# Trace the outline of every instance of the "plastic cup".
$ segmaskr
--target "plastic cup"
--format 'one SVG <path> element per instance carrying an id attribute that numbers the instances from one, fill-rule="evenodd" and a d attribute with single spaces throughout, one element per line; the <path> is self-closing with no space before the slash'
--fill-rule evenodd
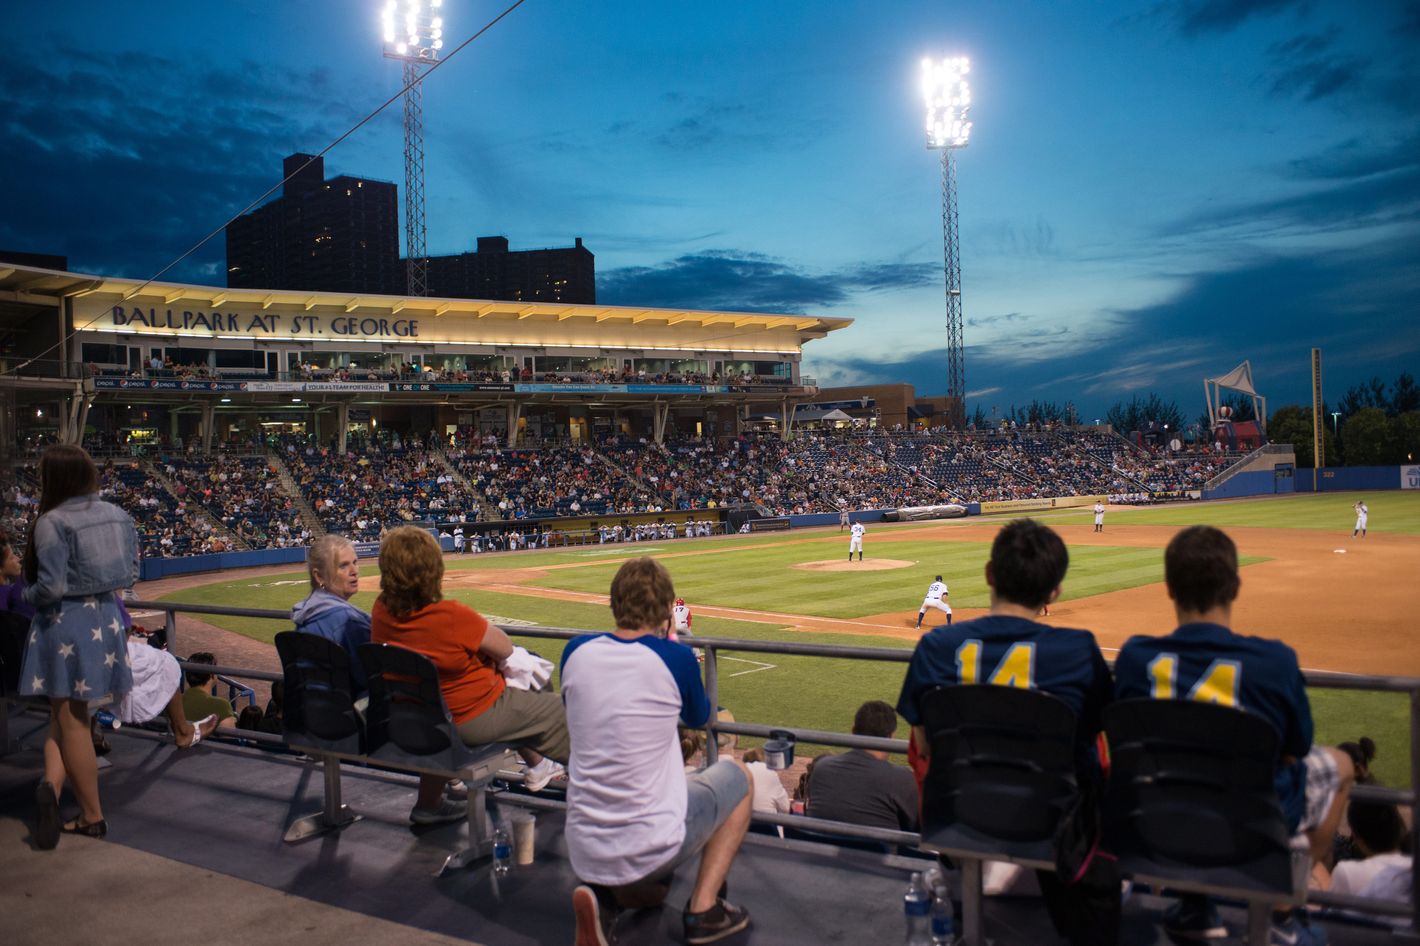
<path id="1" fill-rule="evenodd" d="M 519 866 L 531 865 L 535 861 L 536 817 L 532 812 L 520 811 L 510 815 L 509 820 L 512 830 L 514 863 Z"/>

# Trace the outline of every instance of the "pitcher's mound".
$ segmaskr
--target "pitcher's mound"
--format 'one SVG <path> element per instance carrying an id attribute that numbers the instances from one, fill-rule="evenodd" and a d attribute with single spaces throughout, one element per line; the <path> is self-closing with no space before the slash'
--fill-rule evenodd
<path id="1" fill-rule="evenodd" d="M 790 566 L 794 569 L 816 571 L 873 571 L 899 569 L 913 566 L 916 562 L 900 560 L 876 558 L 850 561 L 837 559 L 801 563 Z"/>

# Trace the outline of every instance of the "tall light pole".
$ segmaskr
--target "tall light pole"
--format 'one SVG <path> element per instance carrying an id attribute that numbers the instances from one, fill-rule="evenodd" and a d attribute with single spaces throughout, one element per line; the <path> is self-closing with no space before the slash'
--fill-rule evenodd
<path id="1" fill-rule="evenodd" d="M 926 108 L 927 148 L 941 151 L 942 212 L 947 319 L 948 365 L 947 398 L 954 425 L 959 429 L 965 428 L 965 401 L 963 323 L 961 301 L 961 280 L 955 171 L 952 151 L 967 146 L 972 123 L 968 120 L 970 109 L 970 90 L 965 77 L 969 70 L 969 62 L 964 56 L 939 60 L 924 59 L 922 63 L 922 86 Z"/>
<path id="2" fill-rule="evenodd" d="M 387 0 L 382 12 L 384 56 L 403 62 L 404 97 L 403 102 L 405 185 L 404 197 L 405 213 L 407 295 L 428 296 L 422 105 L 422 67 L 438 62 L 438 52 L 443 46 L 442 0 Z"/>

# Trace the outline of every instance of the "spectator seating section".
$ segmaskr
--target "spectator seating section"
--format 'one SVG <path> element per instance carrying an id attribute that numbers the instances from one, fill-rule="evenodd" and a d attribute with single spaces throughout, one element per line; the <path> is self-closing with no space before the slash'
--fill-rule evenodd
<path id="1" fill-rule="evenodd" d="M 1117 702 L 1105 708 L 1104 721 L 1111 748 L 1111 771 L 1103 808 L 1106 847 L 1118 856 L 1121 871 L 1141 881 L 1194 891 L 1238 896 L 1241 890 L 1248 903 L 1249 943 L 1268 942 L 1269 915 L 1274 903 L 1302 904 L 1310 862 L 1309 850 L 1293 848 L 1273 786 L 1279 736 L 1265 719 L 1238 710 L 1195 701 L 1138 699 Z"/>

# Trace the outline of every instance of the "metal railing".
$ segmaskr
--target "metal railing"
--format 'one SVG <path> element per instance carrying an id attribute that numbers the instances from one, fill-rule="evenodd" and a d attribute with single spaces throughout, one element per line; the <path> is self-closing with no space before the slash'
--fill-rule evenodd
<path id="1" fill-rule="evenodd" d="M 1410 918 L 1411 932 L 1420 932 L 1420 870 L 1416 870 L 1420 846 L 1420 678 L 1355 674 L 1326 671 L 1303 671 L 1307 686 L 1330 689 L 1403 693 L 1409 695 L 1410 789 L 1399 789 L 1368 785 L 1354 786 L 1351 798 L 1407 806 L 1411 811 L 1412 903 L 1373 899 L 1321 891 L 1307 891 L 1307 902 L 1364 913 Z M 724 652 L 771 654 L 850 660 L 907 663 L 914 652 L 900 648 L 844 646 L 682 635 L 682 642 L 705 651 L 705 687 L 711 707 L 719 707 L 718 655 Z M 805 743 L 845 748 L 875 749 L 900 754 L 907 752 L 907 741 L 765 724 L 721 721 L 713 716 L 707 725 L 706 753 L 709 764 L 717 760 L 719 733 L 765 738 L 776 730 L 788 730 Z M 920 834 L 798 816 L 755 812 L 755 822 L 798 827 L 906 847 L 919 847 Z M 127 603 L 131 610 L 159 610 L 164 612 L 169 650 L 177 651 L 177 613 L 257 618 L 290 622 L 289 611 L 136 600 Z M 593 632 L 584 629 L 496 625 L 511 637 L 563 640 Z M 282 674 L 245 668 L 182 663 L 183 668 L 249 679 L 281 680 Z M 220 735 L 260 742 L 280 742 L 279 737 L 244 730 Z"/>

